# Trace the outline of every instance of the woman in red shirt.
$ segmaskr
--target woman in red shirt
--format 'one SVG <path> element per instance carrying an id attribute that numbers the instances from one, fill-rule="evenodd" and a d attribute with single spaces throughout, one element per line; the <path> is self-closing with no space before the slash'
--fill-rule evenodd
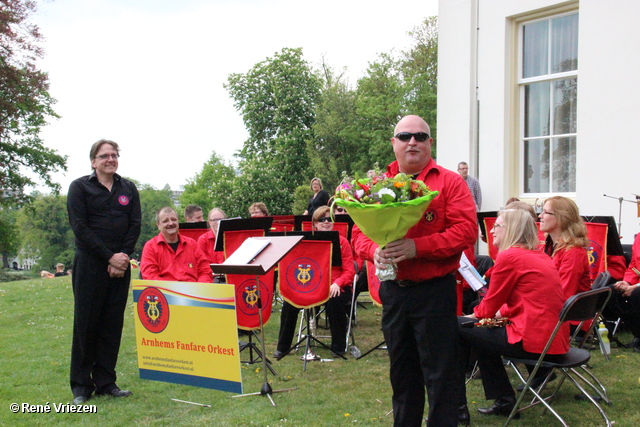
<path id="1" fill-rule="evenodd" d="M 471 315 L 459 318 L 460 356 L 461 372 L 467 365 L 469 352 L 472 348 L 476 351 L 486 398 L 496 399 L 494 404 L 485 408 L 478 408 L 478 413 L 490 415 L 509 415 L 515 403 L 515 394 L 502 361 L 501 355 L 534 359 L 539 358 L 556 324 L 565 300 L 560 283 L 560 276 L 552 260 L 538 249 L 537 227 L 530 214 L 522 210 L 507 209 L 501 212 L 491 231 L 499 251 L 492 273 L 491 285 L 486 295 Z M 560 331 L 549 350 L 547 357 L 550 361 L 569 350 L 569 333 L 568 326 Z M 505 327 L 490 328 L 474 326 L 470 328 L 462 327 L 472 319 L 483 319 L 487 318 L 507 318 L 509 322 Z M 465 380 L 461 374 L 458 380 Z M 466 406 L 466 397 L 462 400 Z"/>
<path id="2" fill-rule="evenodd" d="M 555 265 L 559 272 L 563 291 L 566 299 L 576 294 L 590 290 L 591 286 L 587 249 L 588 243 L 586 226 L 579 214 L 577 205 L 570 199 L 560 196 L 555 196 L 546 200 L 540 217 L 540 230 L 547 233 L 544 251 L 553 259 Z"/>

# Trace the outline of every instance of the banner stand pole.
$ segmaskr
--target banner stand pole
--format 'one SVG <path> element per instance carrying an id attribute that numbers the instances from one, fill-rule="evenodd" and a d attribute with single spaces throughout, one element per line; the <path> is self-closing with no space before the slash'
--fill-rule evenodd
<path id="1" fill-rule="evenodd" d="M 273 406 L 277 406 L 271 396 L 274 393 L 295 390 L 296 388 L 276 390 L 273 390 L 268 381 L 267 372 L 268 367 L 266 358 L 266 354 L 263 319 L 262 312 L 262 303 L 259 278 L 259 275 L 256 275 L 256 285 L 258 301 L 257 300 L 260 329 L 260 338 L 263 357 L 262 356 L 264 378 L 264 382 L 261 388 L 260 392 L 230 396 L 233 397 L 239 397 L 259 395 L 268 397 L 272 405 Z"/>

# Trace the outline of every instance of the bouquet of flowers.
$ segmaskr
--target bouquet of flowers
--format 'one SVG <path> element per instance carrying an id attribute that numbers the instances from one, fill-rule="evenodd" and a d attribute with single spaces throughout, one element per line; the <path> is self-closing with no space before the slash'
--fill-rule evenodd
<path id="1" fill-rule="evenodd" d="M 392 178 L 384 176 L 351 180 L 344 179 L 342 183 L 336 188 L 334 203 L 345 208 L 355 223 L 365 235 L 382 248 L 388 243 L 403 238 L 409 230 L 419 221 L 431 202 L 439 193 L 435 191 L 431 191 L 422 181 L 414 180 L 408 175 L 401 173 Z M 394 280 L 396 267 L 394 263 L 394 269 L 378 270 L 376 274 L 380 280 Z"/>

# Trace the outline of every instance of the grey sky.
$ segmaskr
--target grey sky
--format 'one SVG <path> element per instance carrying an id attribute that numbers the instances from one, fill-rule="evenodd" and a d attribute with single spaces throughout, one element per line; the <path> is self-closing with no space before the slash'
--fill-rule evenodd
<path id="1" fill-rule="evenodd" d="M 286 47 L 302 47 L 306 59 L 316 66 L 324 53 L 328 65 L 338 69 L 346 67 L 350 82 L 354 84 L 377 54 L 407 48 L 412 40 L 407 34 L 427 16 L 437 15 L 437 0 L 400 0 L 393 2 L 353 0 L 300 1 L 288 0 L 173 0 L 59 0 L 43 3 L 35 20 L 45 37 L 46 56 L 39 66 L 50 74 L 50 92 L 58 101 L 54 109 L 63 117 L 45 128 L 42 135 L 46 144 L 69 156 L 67 174 L 55 175 L 65 194 L 71 180 L 90 172 L 88 153 L 91 144 L 101 138 L 113 139 L 122 146 L 119 173 L 160 189 L 167 183 L 175 190 L 199 172 L 213 150 L 230 160 L 248 136 L 241 119 L 223 86 L 230 73 L 244 73 L 257 63 Z"/>

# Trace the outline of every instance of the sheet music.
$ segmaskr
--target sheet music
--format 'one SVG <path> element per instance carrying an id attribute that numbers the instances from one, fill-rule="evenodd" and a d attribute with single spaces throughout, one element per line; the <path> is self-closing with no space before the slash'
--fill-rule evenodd
<path id="1" fill-rule="evenodd" d="M 223 264 L 230 265 L 244 265 L 248 264 L 270 243 L 270 239 L 261 239 L 249 238 L 244 241 L 240 247 L 223 262 Z"/>
<path id="2" fill-rule="evenodd" d="M 460 267 L 458 270 L 469 285 L 475 292 L 487 285 L 485 281 L 475 268 L 470 262 L 463 252 L 460 261 Z"/>

